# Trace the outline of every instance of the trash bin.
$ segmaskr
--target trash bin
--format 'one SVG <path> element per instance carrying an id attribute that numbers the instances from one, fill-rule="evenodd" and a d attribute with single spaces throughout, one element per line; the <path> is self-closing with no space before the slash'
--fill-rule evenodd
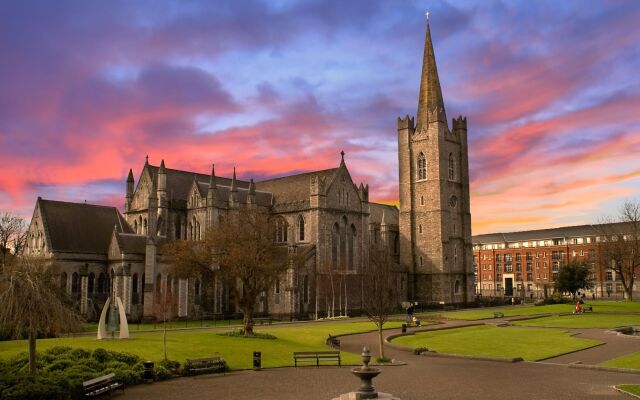
<path id="1" fill-rule="evenodd" d="M 256 370 L 260 370 L 261 368 L 261 352 L 257 351 L 254 351 L 253 354 L 253 369 Z"/>
<path id="2" fill-rule="evenodd" d="M 402 333 L 406 333 L 407 329 L 407 324 L 402 324 Z"/>
<path id="3" fill-rule="evenodd" d="M 144 368 L 143 373 L 143 379 L 145 383 L 151 383 L 153 382 L 155 377 L 154 366 L 154 362 L 152 361 L 145 361 L 143 364 Z"/>

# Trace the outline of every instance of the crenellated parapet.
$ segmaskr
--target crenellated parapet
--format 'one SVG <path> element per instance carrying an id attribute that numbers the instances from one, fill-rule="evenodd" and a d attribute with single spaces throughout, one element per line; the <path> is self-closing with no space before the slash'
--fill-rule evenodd
<path id="1" fill-rule="evenodd" d="M 467 118 L 460 115 L 456 118 L 452 118 L 452 129 L 453 133 L 457 133 L 466 132 L 467 130 Z"/>
<path id="2" fill-rule="evenodd" d="M 397 127 L 398 131 L 406 129 L 411 130 L 411 131 L 415 129 L 414 118 L 415 117 L 409 117 L 411 116 L 407 115 L 403 118 L 399 117 L 397 119 Z"/>

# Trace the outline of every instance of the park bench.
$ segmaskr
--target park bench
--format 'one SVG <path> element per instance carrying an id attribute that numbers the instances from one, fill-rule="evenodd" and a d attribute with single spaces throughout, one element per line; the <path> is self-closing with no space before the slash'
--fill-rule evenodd
<path id="1" fill-rule="evenodd" d="M 340 352 L 338 351 L 307 351 L 305 352 L 294 352 L 293 354 L 295 367 L 297 367 L 298 362 L 315 362 L 316 366 L 320 366 L 320 361 L 336 361 L 340 367 L 341 363 Z"/>
<path id="2" fill-rule="evenodd" d="M 84 396 L 88 398 L 93 397 L 97 397 L 108 392 L 109 396 L 114 390 L 119 389 L 124 391 L 124 383 L 115 381 L 115 373 L 109 373 L 109 374 L 86 381 L 83 382 Z"/>
<path id="3" fill-rule="evenodd" d="M 274 320 L 273 318 L 255 318 L 253 319 L 255 324 L 260 323 L 260 325 L 266 324 L 267 322 L 270 326 Z"/>
<path id="4" fill-rule="evenodd" d="M 329 336 L 326 341 L 326 345 L 330 346 L 330 347 L 338 349 L 340 348 L 340 340 L 336 337 L 329 335 Z"/>
<path id="5" fill-rule="evenodd" d="M 493 314 L 495 319 L 496 318 L 500 318 L 504 317 L 504 314 L 501 312 L 495 312 Z"/>
<path id="6" fill-rule="evenodd" d="M 227 368 L 225 360 L 218 356 L 216 357 L 203 358 L 193 359 L 186 359 L 184 366 L 184 370 L 187 375 L 192 375 L 208 373 L 213 372 L 224 372 Z"/>
<path id="7" fill-rule="evenodd" d="M 583 312 L 593 312 L 593 307 L 590 305 L 584 305 L 582 308 Z"/>

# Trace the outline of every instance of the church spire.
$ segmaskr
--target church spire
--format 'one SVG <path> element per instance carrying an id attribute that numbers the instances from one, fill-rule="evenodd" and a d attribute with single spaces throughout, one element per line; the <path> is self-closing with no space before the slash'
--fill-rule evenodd
<path id="1" fill-rule="evenodd" d="M 216 164 L 212 164 L 212 168 L 210 178 L 209 185 L 209 189 L 215 189 L 217 185 L 216 184 L 215 165 Z"/>
<path id="2" fill-rule="evenodd" d="M 233 169 L 233 173 L 231 185 L 231 192 L 237 192 L 236 174 L 235 167 Z"/>
<path id="3" fill-rule="evenodd" d="M 416 131 L 421 131 L 423 126 L 426 127 L 431 122 L 447 122 L 443 99 L 436 64 L 430 30 L 428 14 L 427 12 L 426 36 L 425 40 L 422 72 L 416 126 Z"/>

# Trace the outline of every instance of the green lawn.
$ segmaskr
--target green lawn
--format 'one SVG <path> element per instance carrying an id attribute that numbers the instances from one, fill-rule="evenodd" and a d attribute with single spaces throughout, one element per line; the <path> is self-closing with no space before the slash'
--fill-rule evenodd
<path id="1" fill-rule="evenodd" d="M 575 304 L 553 304 L 555 305 L 533 306 L 512 306 L 472 309 L 464 311 L 450 312 L 442 315 L 450 319 L 475 320 L 489 318 L 493 318 L 493 312 L 501 312 L 506 316 L 522 316 L 552 313 L 564 313 L 573 312 Z M 640 312 L 640 301 L 634 301 L 630 302 L 622 301 L 589 301 L 585 304 L 593 306 L 595 312 Z"/>
<path id="2" fill-rule="evenodd" d="M 237 326 L 242 324 L 242 320 L 238 319 L 232 320 L 208 320 L 172 321 L 167 323 L 167 329 L 188 328 L 211 327 L 222 327 Z M 129 332 L 155 330 L 163 330 L 163 323 L 129 323 Z M 97 332 L 98 322 L 82 323 L 81 332 Z M 259 323 L 255 325 L 259 328 L 260 324 Z"/>
<path id="3" fill-rule="evenodd" d="M 584 313 L 586 314 L 553 316 L 513 322 L 513 325 L 540 327 L 565 328 L 601 328 L 603 329 L 640 324 L 640 315 L 634 314 L 598 314 Z"/>
<path id="4" fill-rule="evenodd" d="M 624 385 L 619 385 L 616 387 L 624 391 L 633 394 L 637 396 L 640 396 L 640 385 L 622 384 Z"/>
<path id="5" fill-rule="evenodd" d="M 375 330 L 375 324 L 368 322 L 331 322 L 309 325 L 282 327 L 259 330 L 276 336 L 277 340 L 251 339 L 216 335 L 217 331 L 170 331 L 167 336 L 167 346 L 168 358 L 182 362 L 187 358 L 194 358 L 212 356 L 218 353 L 227 360 L 229 367 L 233 369 L 243 369 L 252 367 L 252 351 L 262 351 L 262 366 L 267 367 L 286 366 L 293 365 L 292 351 L 301 351 L 328 350 L 325 341 L 329 334 L 334 335 Z M 56 346 L 78 347 L 90 350 L 100 347 L 111 350 L 131 352 L 143 358 L 157 361 L 162 359 L 162 332 L 132 333 L 131 338 L 124 340 L 106 340 L 100 341 L 89 337 L 46 339 L 38 340 L 37 347 L 40 351 Z M 0 359 L 7 359 L 27 349 L 27 341 L 0 341 Z M 357 354 L 343 353 L 343 364 L 360 364 L 360 358 Z M 389 328 L 400 326 L 400 322 L 392 322 L 385 325 Z"/>
<path id="6" fill-rule="evenodd" d="M 411 348 L 424 347 L 441 353 L 509 358 L 521 357 L 526 360 L 534 361 L 544 359 L 569 352 L 594 346 L 600 343 L 599 341 L 572 337 L 566 332 L 560 330 L 485 326 L 470 327 L 419 333 L 415 335 L 404 336 L 394 339 L 394 343 Z"/>
<path id="7" fill-rule="evenodd" d="M 602 365 L 610 367 L 623 368 L 627 368 L 640 369 L 640 352 L 636 352 L 619 357 L 602 363 Z"/>

